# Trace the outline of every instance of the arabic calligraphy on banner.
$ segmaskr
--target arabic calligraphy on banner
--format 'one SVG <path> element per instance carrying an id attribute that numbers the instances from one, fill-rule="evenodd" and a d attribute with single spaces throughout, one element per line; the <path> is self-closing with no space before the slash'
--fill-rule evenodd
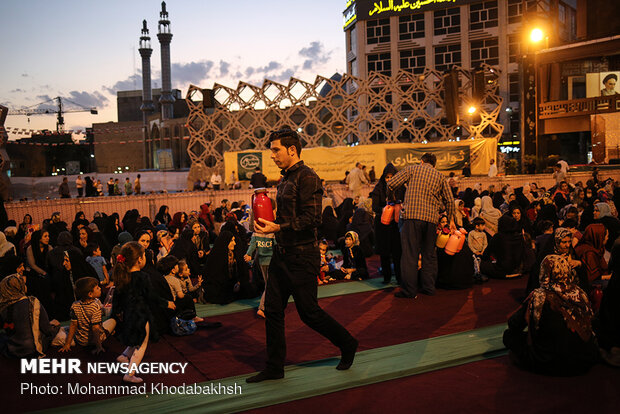
<path id="1" fill-rule="evenodd" d="M 363 20 L 380 17 L 384 17 L 394 15 L 410 14 L 411 13 L 443 9 L 475 2 L 480 0 L 388 0 L 382 0 L 378 1 L 370 0 L 356 0 L 353 4 L 357 10 L 357 18 Z M 351 6 L 346 7 L 351 9 Z"/>
<path id="2" fill-rule="evenodd" d="M 425 6 L 430 4 L 445 3 L 453 3 L 457 0 L 423 0 L 411 1 L 401 0 L 401 5 L 394 5 L 394 0 L 389 0 L 386 7 L 383 6 L 383 1 L 379 1 L 379 3 L 374 3 L 374 9 L 370 10 L 368 15 L 371 16 L 375 14 L 375 13 L 380 14 L 389 11 L 400 12 L 403 10 L 418 10 Z"/>
<path id="3" fill-rule="evenodd" d="M 443 171 L 450 170 L 459 170 L 463 168 L 465 164 L 470 162 L 470 147 L 467 143 L 463 145 L 455 145 L 448 147 L 443 146 L 439 147 L 429 146 L 425 146 L 421 148 L 386 148 L 386 162 L 390 162 L 399 170 L 407 166 L 421 163 L 420 159 L 424 153 L 429 152 L 434 154 L 437 158 L 436 168 Z"/>

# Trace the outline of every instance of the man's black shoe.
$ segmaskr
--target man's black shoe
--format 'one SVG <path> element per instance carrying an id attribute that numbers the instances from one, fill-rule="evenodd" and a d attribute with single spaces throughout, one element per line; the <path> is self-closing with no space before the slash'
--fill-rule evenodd
<path id="1" fill-rule="evenodd" d="M 336 369 L 339 370 L 348 370 L 352 366 L 357 349 L 359 344 L 357 340 L 354 340 L 354 343 L 345 350 L 342 350 L 342 354 L 341 359 Z"/>
<path id="2" fill-rule="evenodd" d="M 281 379 L 284 377 L 284 373 L 270 373 L 263 371 L 252 377 L 250 377 L 246 379 L 246 383 L 256 383 L 261 382 L 267 380 L 274 380 Z"/>
<path id="3" fill-rule="evenodd" d="M 402 290 L 395 293 L 394 296 L 398 298 L 405 298 L 414 299 L 418 296 L 410 296 L 405 293 Z"/>
<path id="4" fill-rule="evenodd" d="M 220 322 L 203 322 L 205 323 L 200 323 L 200 325 L 199 326 L 204 328 L 207 329 L 214 329 L 218 328 L 222 326 L 222 323 Z"/>

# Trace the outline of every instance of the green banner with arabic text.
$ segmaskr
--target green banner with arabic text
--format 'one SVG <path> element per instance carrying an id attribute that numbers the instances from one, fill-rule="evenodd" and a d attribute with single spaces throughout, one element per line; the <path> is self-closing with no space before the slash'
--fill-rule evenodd
<path id="1" fill-rule="evenodd" d="M 455 144 L 449 147 L 443 146 L 425 146 L 417 148 L 386 148 L 386 162 L 390 162 L 399 170 L 409 165 L 419 164 L 423 154 L 429 152 L 433 154 L 437 157 L 436 169 L 444 171 L 455 170 L 461 170 L 465 165 L 465 163 L 470 163 L 470 144 L 465 144 Z"/>

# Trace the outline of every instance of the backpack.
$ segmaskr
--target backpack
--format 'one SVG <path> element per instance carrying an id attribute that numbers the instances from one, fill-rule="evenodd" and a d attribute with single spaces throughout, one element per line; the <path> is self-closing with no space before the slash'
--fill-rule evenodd
<path id="1" fill-rule="evenodd" d="M 177 336 L 184 336 L 193 334 L 197 328 L 196 323 L 192 320 L 186 320 L 182 319 L 176 316 L 171 319 L 170 326 L 172 333 Z"/>

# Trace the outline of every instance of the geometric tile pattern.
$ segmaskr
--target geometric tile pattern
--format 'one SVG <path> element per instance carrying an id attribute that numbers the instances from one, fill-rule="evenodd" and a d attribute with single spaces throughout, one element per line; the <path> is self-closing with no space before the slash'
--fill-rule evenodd
<path id="1" fill-rule="evenodd" d="M 300 131 L 304 147 L 341 146 L 356 143 L 362 144 L 407 142 L 418 143 L 444 141 L 460 138 L 500 138 L 504 127 L 498 121 L 503 101 L 498 94 L 499 69 L 484 65 L 485 89 L 482 102 L 473 102 L 471 94 L 473 71 L 458 68 L 460 108 L 460 127 L 446 123 L 443 94 L 444 73 L 427 68 L 421 75 L 401 70 L 390 77 L 372 71 L 366 80 L 346 74 L 330 79 L 318 75 L 312 84 L 292 77 L 287 85 L 265 79 L 261 87 L 240 81 L 236 90 L 216 83 L 212 89 L 216 107 L 206 110 L 203 105 L 203 89 L 190 84 L 186 99 L 190 111 L 187 121 L 190 136 L 188 151 L 192 164 L 192 179 L 209 176 L 214 169 L 223 171 L 223 155 L 224 151 L 259 150 L 267 149 L 267 136 L 270 131 L 286 127 Z M 472 117 L 466 112 L 472 104 L 478 109 Z"/>

